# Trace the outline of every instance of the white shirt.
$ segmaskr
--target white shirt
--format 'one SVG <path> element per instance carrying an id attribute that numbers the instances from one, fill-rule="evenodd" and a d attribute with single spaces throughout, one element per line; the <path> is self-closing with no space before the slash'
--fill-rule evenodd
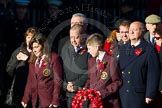
<path id="1" fill-rule="evenodd" d="M 45 56 L 46 55 L 41 56 L 41 59 L 39 64 L 39 68 L 40 68 L 42 64 L 42 60 L 46 57 Z M 38 62 L 39 58 L 37 58 L 35 63 L 35 67 Z"/>
<path id="2" fill-rule="evenodd" d="M 133 45 L 134 46 L 135 47 L 139 45 L 141 41 L 140 39 L 139 41 L 134 44 L 135 45 L 132 44 L 131 42 L 131 47 Z"/>
<path id="3" fill-rule="evenodd" d="M 102 61 L 104 56 L 106 52 L 103 52 L 102 54 L 96 57 L 96 63 L 98 60 Z"/>
<path id="4" fill-rule="evenodd" d="M 74 47 L 75 52 L 77 53 L 78 52 L 78 48 L 79 48 L 79 50 L 83 48 L 80 46 L 81 47 Z"/>

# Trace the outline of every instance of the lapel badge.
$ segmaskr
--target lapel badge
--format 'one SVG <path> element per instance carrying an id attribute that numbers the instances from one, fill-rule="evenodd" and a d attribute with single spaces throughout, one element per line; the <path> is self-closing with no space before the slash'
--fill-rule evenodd
<path id="1" fill-rule="evenodd" d="M 47 68 L 43 70 L 43 74 L 45 77 L 49 76 L 51 72 L 50 69 Z"/>
<path id="2" fill-rule="evenodd" d="M 101 79 L 104 80 L 106 79 L 108 75 L 107 72 L 103 71 L 102 73 L 101 71 Z"/>

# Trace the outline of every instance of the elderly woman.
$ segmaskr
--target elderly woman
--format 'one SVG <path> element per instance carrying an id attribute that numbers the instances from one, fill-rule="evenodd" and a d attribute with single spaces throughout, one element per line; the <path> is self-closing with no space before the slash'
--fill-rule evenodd
<path id="1" fill-rule="evenodd" d="M 31 50 L 29 48 L 29 43 L 34 34 L 37 32 L 37 29 L 33 27 L 31 27 L 27 29 L 25 35 L 25 40 L 21 45 L 21 46 L 16 49 L 12 54 L 9 61 L 8 61 L 7 65 L 6 70 L 9 75 L 13 77 L 14 75 L 15 79 L 14 77 L 15 82 L 13 86 L 14 87 L 13 90 L 13 102 L 16 106 L 16 108 L 20 108 L 22 107 L 21 104 L 21 100 L 23 96 L 25 87 L 27 81 L 28 71 L 28 59 L 31 53 Z"/>

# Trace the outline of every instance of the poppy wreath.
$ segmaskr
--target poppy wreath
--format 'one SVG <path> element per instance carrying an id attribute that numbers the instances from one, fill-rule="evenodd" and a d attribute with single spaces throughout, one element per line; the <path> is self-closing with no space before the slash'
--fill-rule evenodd
<path id="1" fill-rule="evenodd" d="M 74 98 L 73 99 L 72 104 L 72 108 L 82 108 L 83 102 L 89 100 L 89 101 L 91 104 L 92 108 L 103 108 L 102 100 L 100 95 L 96 90 L 92 89 L 80 89 L 82 90 L 78 90 Z"/>

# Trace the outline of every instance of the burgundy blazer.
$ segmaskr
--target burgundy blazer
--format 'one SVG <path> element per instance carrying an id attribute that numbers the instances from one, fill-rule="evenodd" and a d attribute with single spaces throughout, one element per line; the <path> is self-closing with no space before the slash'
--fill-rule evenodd
<path id="1" fill-rule="evenodd" d="M 39 95 L 39 100 L 42 107 L 47 107 L 51 104 L 56 105 L 60 105 L 59 100 L 60 96 L 60 92 L 62 84 L 62 71 L 63 73 L 62 67 L 61 60 L 57 54 L 53 53 L 52 53 L 50 65 L 49 67 L 47 66 L 44 67 L 42 66 L 39 68 L 37 76 L 36 77 L 35 67 L 35 63 L 29 65 L 29 72 L 28 79 L 25 90 L 24 95 L 22 101 L 27 104 L 30 99 L 30 96 L 32 101 L 32 106 L 35 107 L 36 105 L 37 99 Z M 51 70 L 50 75 L 44 75 L 43 72 L 47 68 Z"/>
<path id="2" fill-rule="evenodd" d="M 118 61 L 114 58 L 110 56 L 106 53 L 103 58 L 102 62 L 106 62 L 105 68 L 103 69 L 97 68 L 96 58 L 90 58 L 88 61 L 88 79 L 85 87 L 88 87 L 94 89 L 98 91 L 100 91 L 102 97 L 103 105 L 104 108 L 120 108 L 118 93 L 119 88 L 121 87 L 122 83 L 121 75 L 118 63 Z M 102 74 L 102 72 L 106 72 L 107 73 L 107 77 L 101 78 Z"/>

